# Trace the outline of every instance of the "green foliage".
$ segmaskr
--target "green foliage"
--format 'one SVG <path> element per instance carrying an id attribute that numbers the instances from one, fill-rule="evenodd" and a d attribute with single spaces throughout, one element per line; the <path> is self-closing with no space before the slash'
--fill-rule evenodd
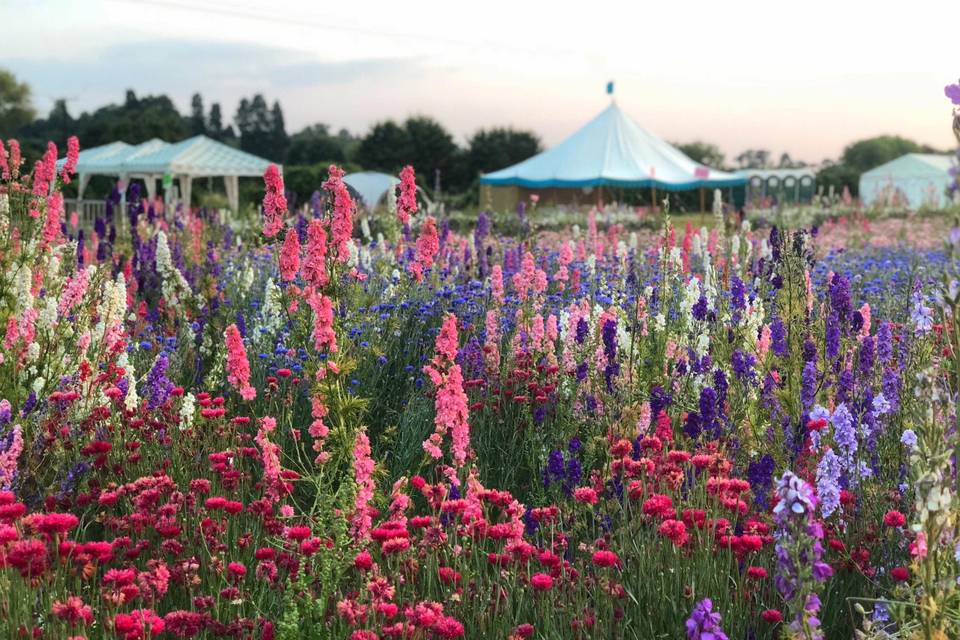
<path id="1" fill-rule="evenodd" d="M 471 137 L 468 144 L 469 148 L 467 153 L 470 177 L 474 178 L 481 174 L 504 168 L 527 159 L 541 151 L 540 139 L 533 132 L 498 127 L 489 129 L 481 129 Z"/>
<path id="2" fill-rule="evenodd" d="M 289 138 L 286 132 L 282 109 L 277 101 L 269 108 L 263 95 L 258 93 L 250 100 L 243 98 L 238 107 L 235 118 L 240 137 L 240 148 L 245 151 L 278 162 L 283 162 L 289 143 Z"/>
<path id="3" fill-rule="evenodd" d="M 347 144 L 353 140 L 348 132 L 342 131 L 341 134 L 346 132 L 346 137 L 331 135 L 328 126 L 322 123 L 318 123 L 306 127 L 291 137 L 286 159 L 286 163 L 290 165 L 297 164 L 309 165 L 325 162 L 332 162 L 341 163 L 347 161 Z"/>
<path id="4" fill-rule="evenodd" d="M 688 143 L 673 143 L 678 149 L 690 158 L 695 161 L 708 166 L 716 168 L 724 168 L 725 156 L 716 144 L 700 141 L 696 141 Z"/>
<path id="5" fill-rule="evenodd" d="M 13 74 L 0 68 L 0 137 L 9 137 L 18 129 L 32 120 L 36 114 L 31 102 L 31 89 L 25 82 L 19 82 Z"/>

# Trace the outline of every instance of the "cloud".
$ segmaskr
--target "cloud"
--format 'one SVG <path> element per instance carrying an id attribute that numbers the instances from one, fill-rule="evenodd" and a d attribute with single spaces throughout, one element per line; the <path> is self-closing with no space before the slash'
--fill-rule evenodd
<path id="1" fill-rule="evenodd" d="M 65 96 L 72 99 L 71 109 L 77 111 L 94 109 L 108 102 L 121 100 L 126 89 L 131 87 L 139 93 L 164 93 L 170 95 L 184 109 L 191 93 L 199 92 L 208 100 L 222 100 L 232 103 L 237 97 L 263 91 L 272 100 L 271 93 L 285 93 L 313 90 L 356 82 L 370 83 L 397 76 L 413 77 L 422 73 L 422 60 L 415 58 L 376 58 L 329 61 L 296 51 L 253 44 L 141 38 L 136 42 L 111 44 L 93 54 L 69 60 L 46 58 L 8 58 L 3 64 L 33 87 L 37 107 L 43 112 L 54 98 Z"/>

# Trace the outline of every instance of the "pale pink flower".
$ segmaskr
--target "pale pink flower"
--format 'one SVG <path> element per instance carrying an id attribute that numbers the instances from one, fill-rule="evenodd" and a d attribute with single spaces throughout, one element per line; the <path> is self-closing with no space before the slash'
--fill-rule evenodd
<path id="1" fill-rule="evenodd" d="M 859 337 L 862 338 L 869 336 L 871 327 L 871 309 L 869 303 L 864 303 L 860 310 L 861 315 L 863 319 L 863 325 L 860 331 Z"/>
<path id="2" fill-rule="evenodd" d="M 89 283 L 89 277 L 87 271 L 84 269 L 79 271 L 68 279 L 61 294 L 58 306 L 58 313 L 62 316 L 66 316 L 72 308 L 80 302 L 85 294 Z"/>
<path id="3" fill-rule="evenodd" d="M 279 255 L 279 266 L 281 277 L 284 281 L 293 281 L 296 277 L 299 270 L 300 260 L 300 246 L 299 237 L 297 231 L 291 227 L 288 230 Z"/>
<path id="4" fill-rule="evenodd" d="M 502 267 L 498 264 L 493 266 L 491 273 L 491 293 L 493 298 L 497 303 L 502 304 L 504 301 L 504 285 Z"/>
<path id="5" fill-rule="evenodd" d="M 13 434 L 12 441 L 5 451 L 0 452 L 0 489 L 9 489 L 16 475 L 18 467 L 18 460 L 23 448 L 23 440 L 21 426 L 17 423 L 13 428 Z"/>
<path id="6" fill-rule="evenodd" d="M 228 382 L 239 390 L 242 398 L 246 400 L 253 400 L 256 396 L 256 391 L 250 384 L 250 368 L 245 347 L 243 343 L 243 339 L 236 324 L 230 324 L 225 331 L 225 341 L 227 352 L 227 360 L 226 365 L 228 373 Z"/>
<path id="7" fill-rule="evenodd" d="M 408 165 L 401 170 L 400 175 L 399 195 L 397 201 L 397 217 L 401 225 L 407 225 L 411 215 L 417 211 L 418 207 L 416 199 L 416 186 L 414 168 Z"/>

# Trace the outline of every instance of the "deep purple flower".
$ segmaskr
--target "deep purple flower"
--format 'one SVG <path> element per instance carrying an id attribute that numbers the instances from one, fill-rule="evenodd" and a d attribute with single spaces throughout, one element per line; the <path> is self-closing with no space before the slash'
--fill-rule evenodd
<path id="1" fill-rule="evenodd" d="M 812 407 L 814 403 L 817 389 L 818 379 L 818 372 L 814 362 L 808 361 L 802 370 L 801 383 L 802 381 L 801 396 L 801 400 L 804 408 L 808 409 Z"/>
<path id="2" fill-rule="evenodd" d="M 731 363 L 735 376 L 742 382 L 753 382 L 755 377 L 753 368 L 756 362 L 756 358 L 751 354 L 738 350 L 732 353 Z"/>
<path id="3" fill-rule="evenodd" d="M 774 354 L 782 358 L 787 357 L 788 353 L 787 337 L 785 327 L 781 319 L 778 317 L 770 324 L 771 338 L 771 348 Z"/>

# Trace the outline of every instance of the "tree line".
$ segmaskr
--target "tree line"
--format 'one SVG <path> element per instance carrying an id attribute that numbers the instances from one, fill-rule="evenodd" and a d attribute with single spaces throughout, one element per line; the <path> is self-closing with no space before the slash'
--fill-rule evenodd
<path id="1" fill-rule="evenodd" d="M 438 188 L 445 193 L 463 194 L 476 190 L 480 173 L 497 170 L 541 152 L 540 138 L 532 132 L 497 126 L 476 131 L 462 146 L 437 120 L 425 115 L 414 115 L 402 121 L 386 120 L 375 124 L 362 136 L 343 128 L 336 130 L 324 123 L 315 123 L 289 134 L 280 101 L 270 101 L 261 93 L 240 99 L 231 119 L 218 101 L 207 106 L 201 93 L 193 94 L 188 115 L 182 114 L 167 95 L 137 95 L 134 90 L 127 90 L 123 102 L 109 104 L 74 117 L 65 99 L 56 100 L 46 117 L 39 116 L 30 99 L 30 87 L 0 68 L 0 137 L 20 139 L 27 157 L 40 157 L 48 139 L 62 146 L 69 135 L 77 135 L 85 149 L 120 140 L 134 145 L 156 137 L 172 143 L 199 134 L 284 165 L 290 187 L 308 195 L 320 182 L 328 164 L 337 162 L 352 170 L 375 170 L 396 174 L 407 163 L 416 167 L 421 186 L 430 190 Z"/>
<path id="2" fill-rule="evenodd" d="M 27 158 L 40 157 L 48 139 L 63 145 L 68 135 L 78 135 L 84 149 L 119 140 L 134 144 L 157 138 L 172 142 L 201 134 L 284 165 L 288 186 L 304 198 L 322 181 L 327 164 L 338 163 L 350 170 L 375 170 L 396 174 L 405 164 L 415 165 L 421 187 L 457 195 L 462 202 L 477 202 L 479 174 L 506 167 L 541 152 L 540 138 L 533 132 L 501 127 L 481 129 L 468 138 L 464 147 L 434 118 L 417 114 L 399 122 L 391 119 L 376 123 L 362 136 L 342 128 L 336 131 L 325 123 L 311 124 L 290 135 L 287 130 L 282 107 L 277 99 L 270 103 L 262 93 L 241 99 L 230 119 L 218 101 L 206 106 L 201 93 L 192 95 L 189 114 L 182 115 L 168 95 L 139 95 L 128 89 L 122 103 L 107 105 L 75 117 L 69 111 L 66 99 L 56 100 L 47 117 L 39 117 L 32 104 L 30 87 L 0 68 L 0 138 L 16 137 L 22 142 Z M 910 152 L 937 153 L 935 149 L 898 136 L 886 135 L 850 143 L 836 160 L 824 160 L 817 169 L 817 184 L 841 190 L 846 185 L 855 196 L 860 173 Z M 694 160 L 716 168 L 794 168 L 807 166 L 784 152 L 778 157 L 764 149 L 746 149 L 729 164 L 717 145 L 702 141 L 673 144 Z"/>

